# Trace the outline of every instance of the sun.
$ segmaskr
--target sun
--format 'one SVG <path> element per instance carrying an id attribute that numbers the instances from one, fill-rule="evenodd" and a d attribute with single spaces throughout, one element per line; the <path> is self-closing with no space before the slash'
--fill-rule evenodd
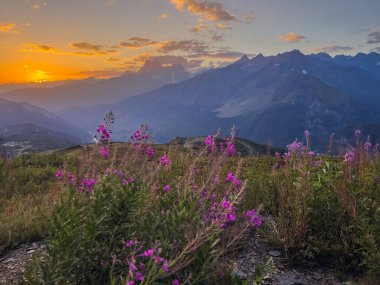
<path id="1" fill-rule="evenodd" d="M 30 81 L 35 82 L 42 83 L 50 80 L 50 75 L 46 72 L 42 70 L 37 70 L 32 72 L 31 73 L 29 77 L 30 77 Z"/>

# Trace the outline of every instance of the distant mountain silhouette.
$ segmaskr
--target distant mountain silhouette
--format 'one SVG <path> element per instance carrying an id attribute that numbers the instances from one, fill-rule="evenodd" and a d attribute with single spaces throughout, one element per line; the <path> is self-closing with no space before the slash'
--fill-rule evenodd
<path id="1" fill-rule="evenodd" d="M 0 99 L 0 132 L 2 137 L 17 136 L 27 137 L 31 135 L 33 131 L 37 128 L 43 133 L 50 132 L 50 135 L 57 134 L 60 139 L 66 136 L 65 141 L 75 143 L 85 142 L 91 139 L 91 136 L 79 128 L 65 121 L 49 111 L 25 102 L 13 102 L 2 99 Z M 29 130 L 27 126 L 33 126 Z"/>
<path id="2" fill-rule="evenodd" d="M 189 78 L 190 74 L 179 64 L 171 66 L 163 66 L 157 62 L 153 61 L 147 61 L 143 67 L 137 72 L 127 72 L 119 77 L 114 77 L 107 80 L 84 80 L 71 84 L 66 84 L 50 88 L 26 88 L 14 90 L 8 92 L 0 93 L 0 98 L 15 101 L 26 101 L 30 103 L 50 110 L 55 111 L 73 108 L 93 106 L 99 104 L 114 103 L 131 96 L 158 88 L 167 84 L 171 84 L 179 82 Z"/>
<path id="3" fill-rule="evenodd" d="M 157 140 L 164 142 L 176 136 L 191 136 L 204 135 L 220 128 L 227 131 L 233 125 L 238 125 L 239 136 L 265 144 L 269 142 L 276 146 L 283 147 L 295 138 L 302 139 L 304 130 L 308 129 L 312 133 L 315 147 L 322 150 L 327 144 L 329 135 L 347 127 L 380 122 L 380 80 L 375 76 L 380 67 L 372 62 L 378 58 L 379 54 L 369 54 L 370 60 L 362 60 L 363 64 L 345 64 L 340 56 L 333 58 L 326 54 L 303 55 L 298 49 L 273 56 L 265 57 L 261 54 L 251 59 L 245 56 L 236 62 L 223 68 L 210 70 L 192 78 L 176 84 L 168 85 L 152 91 L 128 98 L 121 102 L 89 109 L 80 114 L 69 114 L 76 121 L 80 121 L 82 117 L 91 118 L 90 114 L 99 114 L 111 110 L 115 113 L 117 120 L 116 128 L 125 132 L 142 122 L 146 122 L 152 126 Z M 87 128 L 96 121 L 95 115 L 84 124 Z M 352 57 L 353 62 L 363 55 Z M 123 140 L 129 136 L 119 136 Z"/>

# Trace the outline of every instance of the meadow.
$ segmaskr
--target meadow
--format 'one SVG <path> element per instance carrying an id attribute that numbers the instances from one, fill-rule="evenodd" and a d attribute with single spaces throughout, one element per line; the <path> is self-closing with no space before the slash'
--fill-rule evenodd
<path id="1" fill-rule="evenodd" d="M 241 157 L 234 146 L 234 133 L 229 137 L 216 139 L 217 135 L 207 136 L 200 150 L 187 149 L 177 145 L 152 145 L 149 128 L 144 124 L 131 135 L 131 143 L 112 143 L 112 117 L 107 116 L 104 123 L 97 128 L 96 144 L 43 154 L 29 154 L 8 160 L 2 160 L 0 166 L 0 253 L 25 242 L 46 239 L 48 255 L 44 260 L 37 255 L 26 272 L 26 284 L 254 284 L 241 280 L 233 274 L 232 261 L 237 252 L 246 250 L 245 239 L 259 232 L 271 246 L 280 248 L 290 266 L 312 262 L 330 265 L 343 273 L 380 275 L 380 159 L 377 145 L 373 145 L 358 129 L 353 133 L 356 143 L 346 147 L 345 152 L 338 156 L 318 155 L 313 152 L 309 131 L 305 132 L 303 141 L 293 141 L 284 153 L 254 157 Z"/>

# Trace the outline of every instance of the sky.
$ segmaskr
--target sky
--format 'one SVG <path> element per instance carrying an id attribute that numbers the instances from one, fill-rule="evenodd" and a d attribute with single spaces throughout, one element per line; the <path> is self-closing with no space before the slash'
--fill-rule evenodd
<path id="1" fill-rule="evenodd" d="M 332 55 L 343 54 L 354 55 L 359 52 L 380 52 L 380 0 L 375 0 L 0 0 L 0 83 L 33 82 L 51 81 L 92 77 L 107 78 L 119 75 L 126 71 L 136 71 L 148 60 L 155 60 L 164 65 L 183 64 L 189 71 L 196 72 L 205 68 L 222 66 L 239 58 L 245 54 L 251 57 L 261 53 L 265 55 L 273 55 L 290 50 L 297 49 L 306 54 L 321 52 L 326 52 Z"/>

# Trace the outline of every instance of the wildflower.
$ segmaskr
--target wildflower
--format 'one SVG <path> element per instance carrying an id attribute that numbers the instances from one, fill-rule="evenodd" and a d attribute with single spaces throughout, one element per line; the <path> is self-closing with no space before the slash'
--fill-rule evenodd
<path id="1" fill-rule="evenodd" d="M 115 175 L 118 174 L 118 171 L 116 169 L 111 172 Z"/>
<path id="2" fill-rule="evenodd" d="M 241 181 L 239 179 L 235 178 L 233 181 L 234 186 L 236 187 L 240 187 L 241 185 Z"/>
<path id="3" fill-rule="evenodd" d="M 300 151 L 302 147 L 302 143 L 300 142 L 296 139 L 296 140 L 291 143 L 292 144 L 287 145 L 288 151 L 289 153 L 293 153 L 298 152 Z"/>
<path id="4" fill-rule="evenodd" d="M 126 284 L 129 285 L 135 285 L 135 281 L 130 281 Z"/>
<path id="5" fill-rule="evenodd" d="M 137 271 L 136 274 L 136 279 L 142 282 L 144 279 L 143 274 L 141 272 Z"/>
<path id="6" fill-rule="evenodd" d="M 165 185 L 167 186 L 164 186 L 163 190 L 164 188 L 164 191 L 169 192 L 171 190 L 171 186 L 169 185 Z"/>
<path id="7" fill-rule="evenodd" d="M 145 152 L 149 160 L 152 160 L 154 156 L 155 152 L 153 148 L 149 146 L 147 147 Z"/>
<path id="8" fill-rule="evenodd" d="M 232 142 L 228 142 L 227 145 L 227 152 L 230 157 L 234 155 L 235 153 L 235 147 L 233 143 Z"/>
<path id="9" fill-rule="evenodd" d="M 276 158 L 280 158 L 280 156 L 281 156 L 279 152 L 275 152 L 275 156 Z"/>
<path id="10" fill-rule="evenodd" d="M 261 217 L 257 214 L 255 210 L 248 210 L 244 216 L 253 226 L 260 227 L 262 225 L 262 221 Z"/>
<path id="11" fill-rule="evenodd" d="M 165 260 L 162 266 L 162 267 L 165 272 L 169 271 L 169 267 L 168 262 L 169 261 Z"/>
<path id="12" fill-rule="evenodd" d="M 159 160 L 160 165 L 161 165 L 165 167 L 170 165 L 171 164 L 171 160 L 169 159 L 167 155 L 163 155 Z"/>
<path id="13" fill-rule="evenodd" d="M 225 217 L 227 218 L 225 219 L 229 222 L 233 222 L 236 221 L 236 217 L 234 213 L 230 212 L 228 213 L 227 213 Z"/>
<path id="14" fill-rule="evenodd" d="M 140 255 L 143 257 L 149 257 L 153 255 L 154 253 L 154 249 L 150 249 L 146 251 L 145 250 L 143 254 Z"/>
<path id="15" fill-rule="evenodd" d="M 216 185 L 220 184 L 220 176 L 218 175 L 216 175 L 214 179 L 214 184 Z"/>
<path id="16" fill-rule="evenodd" d="M 97 128 L 96 132 L 100 135 L 100 139 L 98 140 L 102 143 L 105 143 L 109 141 L 110 139 L 110 133 L 108 129 L 107 131 L 107 128 L 102 124 Z"/>
<path id="17" fill-rule="evenodd" d="M 100 155 L 103 156 L 103 157 L 108 159 L 109 157 L 109 152 L 107 148 L 105 147 L 101 147 L 100 151 Z"/>
<path id="18" fill-rule="evenodd" d="M 291 155 L 291 153 L 290 152 L 286 152 L 285 154 L 284 152 L 284 159 L 286 160 L 290 159 Z"/>
<path id="19" fill-rule="evenodd" d="M 364 144 L 364 149 L 368 151 L 369 150 L 371 149 L 372 145 L 371 140 L 370 142 L 370 138 L 368 135 L 366 142 Z"/>
<path id="20" fill-rule="evenodd" d="M 172 285 L 180 285 L 180 281 L 178 279 L 174 279 L 172 282 Z"/>
<path id="21" fill-rule="evenodd" d="M 131 247 L 136 243 L 132 240 L 127 241 L 125 244 L 127 247 Z"/>
<path id="22" fill-rule="evenodd" d="M 361 130 L 360 129 L 356 129 L 354 133 L 355 137 L 358 138 L 361 134 Z"/>
<path id="23" fill-rule="evenodd" d="M 76 181 L 74 176 L 71 172 L 68 177 L 69 179 L 70 184 L 75 185 Z"/>
<path id="24" fill-rule="evenodd" d="M 229 211 L 233 209 L 232 208 L 230 201 L 229 201 L 225 199 L 221 202 L 223 203 L 221 204 L 223 208 L 229 210 Z"/>
<path id="25" fill-rule="evenodd" d="M 354 161 L 355 157 L 355 154 L 353 150 L 351 149 L 349 150 L 348 150 L 344 157 L 344 161 L 346 162 L 350 162 L 349 163 Z"/>
<path id="26" fill-rule="evenodd" d="M 57 178 L 61 178 L 63 175 L 63 170 L 58 170 L 55 175 Z"/>
<path id="27" fill-rule="evenodd" d="M 209 152 L 213 151 L 216 147 L 216 145 L 215 141 L 213 137 L 209 135 L 209 137 L 208 135 L 204 141 L 204 143 L 206 147 Z"/>
<path id="28" fill-rule="evenodd" d="M 306 138 L 309 138 L 310 136 L 310 132 L 307 130 L 306 129 L 304 133 Z"/>
<path id="29" fill-rule="evenodd" d="M 312 157 L 316 155 L 314 151 L 309 151 L 308 154 L 308 156 Z"/>
<path id="30" fill-rule="evenodd" d="M 132 262 L 127 261 L 130 271 L 136 271 L 137 269 L 136 265 Z"/>
<path id="31" fill-rule="evenodd" d="M 234 180 L 235 178 L 235 177 L 232 172 L 228 172 L 226 179 L 226 182 L 230 182 Z"/>

